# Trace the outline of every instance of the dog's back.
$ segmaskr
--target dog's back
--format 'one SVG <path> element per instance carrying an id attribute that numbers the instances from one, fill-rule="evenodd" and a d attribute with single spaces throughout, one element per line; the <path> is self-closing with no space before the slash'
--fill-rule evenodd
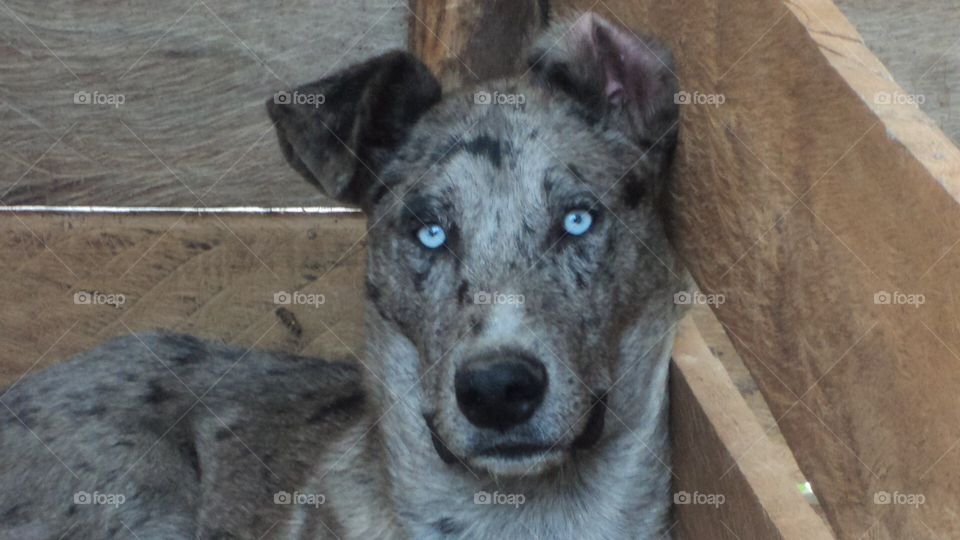
<path id="1" fill-rule="evenodd" d="M 323 501 L 291 501 L 318 460 L 320 449 L 361 414 L 365 404 L 357 365 L 229 347 L 177 334 L 145 334 L 119 338 L 36 375 L 25 377 L 0 397 L 0 538 L 130 538 L 132 530 L 141 538 L 230 538 L 226 531 L 248 531 L 253 538 L 281 528 L 292 502 L 309 511 L 324 513 Z"/>

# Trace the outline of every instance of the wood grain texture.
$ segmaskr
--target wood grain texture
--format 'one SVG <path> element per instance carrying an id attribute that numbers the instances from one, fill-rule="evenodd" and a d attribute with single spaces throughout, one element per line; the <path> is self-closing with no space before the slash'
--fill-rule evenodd
<path id="1" fill-rule="evenodd" d="M 335 358 L 352 358 L 362 344 L 362 311 L 365 234 L 364 220 L 358 213 L 335 216 L 287 216 L 164 214 L 16 214 L 0 211 L 0 271 L 6 277 L 0 283 L 0 386 L 121 334 L 156 328 L 180 331 L 239 345 Z M 273 296 L 279 292 L 319 295 L 315 304 L 277 304 Z M 110 300 L 107 295 L 123 295 L 122 302 L 97 303 Z M 103 296 L 84 304 L 84 296 L 97 293 Z"/>
<path id="2" fill-rule="evenodd" d="M 614 1 L 604 3 L 617 18 L 661 36 L 675 51 L 682 88 L 691 94 L 724 96 L 722 106 L 689 104 L 682 107 L 681 146 L 677 161 L 674 232 L 677 244 L 704 292 L 725 294 L 726 302 L 716 310 L 768 402 L 805 475 L 809 478 L 835 531 L 843 538 L 952 538 L 960 527 L 960 424 L 955 411 L 960 410 L 960 334 L 955 286 L 960 280 L 960 205 L 960 151 L 916 106 L 879 103 L 877 93 L 904 92 L 830 1 L 725 3 L 692 0 L 678 3 Z M 925 296 L 923 305 L 875 303 L 875 294 L 885 292 Z"/>
<path id="3" fill-rule="evenodd" d="M 548 16 L 548 2 L 541 0 L 496 0 L 490 1 L 410 0 L 411 22 L 408 28 L 408 48 L 440 78 L 445 88 L 454 88 L 490 79 L 521 73 L 524 69 L 525 61 L 522 52 L 536 35 L 536 30 L 545 24 Z"/>
<path id="4" fill-rule="evenodd" d="M 285 165 L 263 103 L 277 91 L 310 81 L 390 48 L 403 48 L 408 12 L 403 2 L 334 0 L 272 2 L 213 0 L 127 1 L 107 0 L 98 2 L 7 0 L 0 4 L 0 151 L 0 202 L 7 204 L 175 206 L 315 206 L 324 199 Z M 76 91 L 124 96 L 124 104 L 117 106 L 73 103 Z"/>
<path id="5" fill-rule="evenodd" d="M 920 3 L 909 0 L 837 0 L 836 4 L 859 32 L 870 49 L 890 71 L 895 79 L 908 95 L 917 97 L 920 109 L 930 116 L 955 143 L 960 143 L 960 35 L 957 30 L 960 25 L 960 4 L 952 0 L 930 0 Z"/>
<path id="6" fill-rule="evenodd" d="M 833 534 L 804 500 L 791 481 L 796 465 L 771 442 L 734 385 L 721 362 L 712 355 L 693 318 L 689 316 L 680 323 L 675 342 L 671 375 L 671 430 L 673 454 L 675 501 L 674 511 L 676 522 L 673 532 L 677 539 L 743 539 L 750 538 L 821 539 L 834 538 Z"/>

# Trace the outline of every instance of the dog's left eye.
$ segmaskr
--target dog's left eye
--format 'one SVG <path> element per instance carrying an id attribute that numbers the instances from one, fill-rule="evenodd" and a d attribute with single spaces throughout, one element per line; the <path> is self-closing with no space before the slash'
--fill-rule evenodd
<path id="1" fill-rule="evenodd" d="M 589 211 L 585 210 L 574 210 L 569 212 L 564 216 L 563 225 L 566 232 L 571 235 L 580 236 L 586 233 L 592 225 L 593 219 Z"/>
<path id="2" fill-rule="evenodd" d="M 419 229 L 417 236 L 419 241 L 426 247 L 430 249 L 435 249 L 443 245 L 446 239 L 446 234 L 444 230 L 441 226 L 434 224 L 428 224 Z"/>

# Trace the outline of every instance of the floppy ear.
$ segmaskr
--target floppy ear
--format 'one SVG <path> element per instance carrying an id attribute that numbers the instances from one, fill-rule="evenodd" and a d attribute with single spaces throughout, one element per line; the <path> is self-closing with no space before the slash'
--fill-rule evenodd
<path id="1" fill-rule="evenodd" d="M 678 108 L 673 95 L 678 91 L 670 51 L 651 38 L 640 35 L 612 23 L 594 13 L 586 12 L 573 21 L 560 21 L 538 40 L 528 57 L 528 63 L 534 82 L 554 91 L 563 93 L 574 99 L 591 122 L 601 122 L 620 131 L 655 159 L 668 161 L 676 141 Z"/>
<path id="2" fill-rule="evenodd" d="M 404 141 L 410 129 L 426 111 L 441 99 L 440 84 L 422 63 L 406 52 L 396 51 L 384 54 L 323 79 L 299 87 L 293 90 L 279 92 L 267 102 L 267 110 L 276 127 L 282 153 L 292 167 L 331 198 L 366 209 L 370 194 L 381 183 L 378 176 L 384 164 Z"/>

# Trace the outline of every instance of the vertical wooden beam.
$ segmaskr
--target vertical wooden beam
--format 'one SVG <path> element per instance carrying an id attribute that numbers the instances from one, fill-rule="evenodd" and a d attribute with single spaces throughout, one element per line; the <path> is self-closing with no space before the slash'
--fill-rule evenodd
<path id="1" fill-rule="evenodd" d="M 538 28 L 544 26 L 549 16 L 547 0 L 410 0 L 410 22 L 408 32 L 408 44 L 410 51 L 419 57 L 442 81 L 444 88 L 454 88 L 508 75 L 522 71 L 524 60 L 522 53 Z"/>

